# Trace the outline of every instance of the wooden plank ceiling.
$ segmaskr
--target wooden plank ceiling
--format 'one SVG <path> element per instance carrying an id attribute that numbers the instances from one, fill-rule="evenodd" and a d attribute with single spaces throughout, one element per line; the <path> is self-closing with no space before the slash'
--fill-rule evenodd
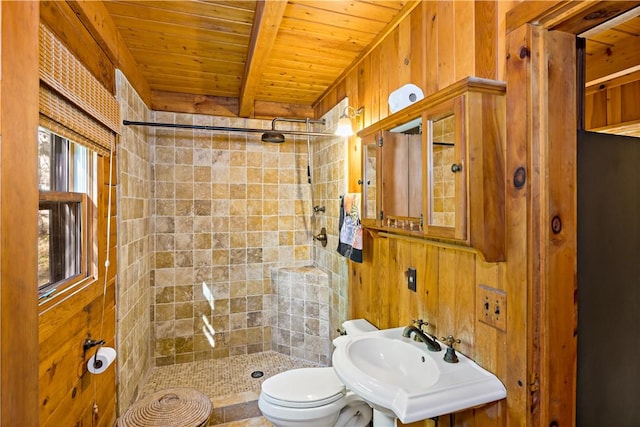
<path id="1" fill-rule="evenodd" d="M 627 74 L 640 71 L 640 6 L 628 12 L 597 27 L 580 35 L 586 39 L 585 53 L 586 57 L 586 85 L 591 86 Z"/>
<path id="2" fill-rule="evenodd" d="M 596 126 L 589 129 L 600 132 L 640 137 L 640 116 L 638 99 L 640 99 L 638 91 L 640 79 L 640 5 L 579 35 L 586 40 L 585 47 L 585 72 L 586 94 L 590 102 L 589 118 Z"/>
<path id="3" fill-rule="evenodd" d="M 405 16 L 415 7 L 417 1 L 380 1 L 376 0 L 326 1 L 295 0 L 287 1 L 223 1 L 105 1 L 104 5 L 152 92 L 166 92 L 238 99 L 238 116 L 251 116 L 256 101 L 312 106 L 352 64 L 367 53 Z"/>
<path id="4" fill-rule="evenodd" d="M 188 112 L 206 107 L 215 112 L 218 107 L 232 115 L 253 117 L 309 111 L 327 93 L 405 17 L 419 4 L 421 0 L 265 0 L 257 0 L 104 1 L 102 8 L 90 5 L 100 3 L 71 0 L 70 5 L 108 49 L 117 61 L 132 57 L 135 74 L 151 94 L 151 104 L 154 108 Z M 614 18 L 583 34 L 586 39 L 586 85 L 597 85 L 612 78 L 640 71 L 640 12 L 638 8 L 625 12 L 614 2 Z M 596 24 L 608 18 L 597 14 L 601 9 L 585 8 L 590 17 L 580 18 L 579 24 L 588 29 L 587 18 Z M 114 42 L 123 43 L 126 54 Z M 628 2 L 629 10 L 639 2 Z M 106 30 L 111 28 L 117 35 L 113 36 Z"/>

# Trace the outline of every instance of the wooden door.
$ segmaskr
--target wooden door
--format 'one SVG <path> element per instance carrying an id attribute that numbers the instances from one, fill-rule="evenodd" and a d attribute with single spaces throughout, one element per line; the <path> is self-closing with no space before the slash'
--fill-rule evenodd
<path id="1" fill-rule="evenodd" d="M 640 138 L 636 138 L 579 131 L 578 138 L 578 369 L 577 392 L 577 425 L 583 427 L 611 425 L 621 427 L 638 425 L 640 418 L 640 407 L 637 403 L 637 389 L 640 382 L 640 365 L 637 360 L 640 349 L 640 265 L 638 258 L 640 246 Z"/>

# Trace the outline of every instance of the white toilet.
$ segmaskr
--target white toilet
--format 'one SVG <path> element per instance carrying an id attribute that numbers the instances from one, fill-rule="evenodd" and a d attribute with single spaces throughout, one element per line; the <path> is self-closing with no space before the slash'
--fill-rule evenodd
<path id="1" fill-rule="evenodd" d="M 366 427 L 372 419 L 372 410 L 369 405 L 352 392 L 346 389 L 345 385 L 339 380 L 332 367 L 304 368 L 286 371 L 269 378 L 263 382 L 258 403 L 264 417 L 277 427 Z M 348 320 L 342 324 L 348 336 L 378 330 L 364 319 Z"/>

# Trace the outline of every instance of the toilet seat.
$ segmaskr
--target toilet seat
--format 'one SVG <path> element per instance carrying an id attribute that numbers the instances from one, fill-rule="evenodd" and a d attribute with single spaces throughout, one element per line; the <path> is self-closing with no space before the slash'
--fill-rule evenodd
<path id="1" fill-rule="evenodd" d="M 291 408 L 313 408 L 330 404 L 343 398 L 346 394 L 346 388 L 337 376 L 332 367 L 326 368 L 303 368 L 290 370 L 269 378 L 262 385 L 262 393 L 264 400 L 275 405 Z"/>

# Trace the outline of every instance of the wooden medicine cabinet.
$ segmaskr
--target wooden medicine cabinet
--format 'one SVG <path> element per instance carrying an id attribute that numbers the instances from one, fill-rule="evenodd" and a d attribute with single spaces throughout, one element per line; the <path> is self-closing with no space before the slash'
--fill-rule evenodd
<path id="1" fill-rule="evenodd" d="M 482 255 L 486 261 L 504 261 L 505 181 L 505 83 L 496 81 L 469 77 L 423 99 L 358 132 L 362 142 L 363 198 L 363 225 L 373 229 L 432 240 L 435 244 L 444 242 L 471 247 Z"/>
<path id="2" fill-rule="evenodd" d="M 423 192 L 423 150 L 422 119 L 418 118 L 398 127 L 388 130 L 382 130 L 371 135 L 363 141 L 364 198 L 363 207 L 363 224 L 375 226 L 383 225 L 408 231 L 418 231 L 422 230 Z"/>

